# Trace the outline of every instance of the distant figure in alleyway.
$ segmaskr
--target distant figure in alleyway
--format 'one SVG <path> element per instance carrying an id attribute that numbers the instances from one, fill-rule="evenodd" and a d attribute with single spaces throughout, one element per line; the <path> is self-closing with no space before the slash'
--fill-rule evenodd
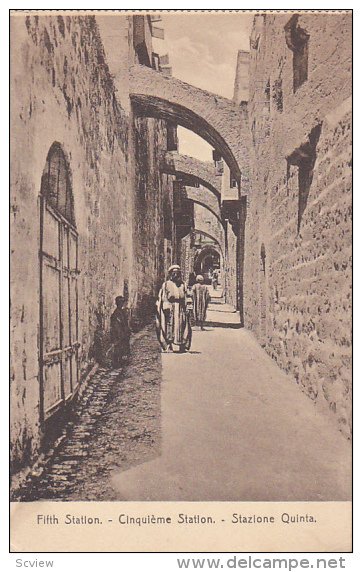
<path id="1" fill-rule="evenodd" d="M 204 330 L 204 323 L 206 319 L 206 314 L 208 305 L 211 299 L 208 288 L 204 283 L 204 279 L 202 275 L 198 275 L 196 278 L 196 284 L 192 287 L 193 306 L 193 310 L 195 322 L 198 327 L 199 325 L 201 330 Z"/>
<path id="2" fill-rule="evenodd" d="M 219 275 L 217 269 L 214 269 L 213 273 L 212 274 L 212 285 L 214 290 L 218 289 L 217 288 Z"/>
<path id="3" fill-rule="evenodd" d="M 115 300 L 116 306 L 117 306 L 111 317 L 111 341 L 113 345 L 113 353 L 112 366 L 117 369 L 122 366 L 124 360 L 129 358 L 130 352 L 130 339 L 131 331 L 129 327 L 127 312 L 124 307 L 125 299 L 123 296 L 117 296 Z"/>
<path id="4" fill-rule="evenodd" d="M 168 279 L 163 284 L 160 290 L 157 302 L 156 328 L 158 340 L 163 350 L 166 351 L 171 350 L 175 352 L 183 352 L 190 349 L 192 332 L 186 305 L 187 291 L 186 286 L 182 279 L 180 266 L 176 265 L 172 265 L 168 271 Z"/>

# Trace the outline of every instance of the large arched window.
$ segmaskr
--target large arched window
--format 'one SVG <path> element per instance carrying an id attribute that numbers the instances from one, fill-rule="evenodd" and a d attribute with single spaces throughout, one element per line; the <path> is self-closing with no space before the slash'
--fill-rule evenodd
<path id="1" fill-rule="evenodd" d="M 74 394 L 79 384 L 78 333 L 78 291 L 77 287 L 78 269 L 78 237 L 75 224 L 74 206 L 69 167 L 62 148 L 58 143 L 54 143 L 49 151 L 42 177 L 40 200 L 40 349 L 40 421 L 45 421 L 63 406 Z"/>

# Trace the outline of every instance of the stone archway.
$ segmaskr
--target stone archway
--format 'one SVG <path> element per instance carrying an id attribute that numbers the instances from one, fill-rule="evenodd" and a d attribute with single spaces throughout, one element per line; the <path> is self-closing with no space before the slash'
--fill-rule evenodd
<path id="1" fill-rule="evenodd" d="M 146 116 L 164 118 L 191 130 L 204 139 L 218 151 L 227 163 L 233 175 L 243 191 L 248 191 L 248 151 L 250 139 L 250 135 L 246 110 L 242 107 L 238 106 L 232 101 L 217 95 L 192 86 L 175 78 L 166 76 L 145 66 L 135 65 L 130 67 L 130 97 L 136 112 Z"/>
<path id="2" fill-rule="evenodd" d="M 200 187 L 186 186 L 185 188 L 188 199 L 192 200 L 194 204 L 198 204 L 208 210 L 218 221 L 222 226 L 223 222 L 221 210 L 220 203 L 216 197 L 209 190 L 204 187 Z"/>
<path id="3" fill-rule="evenodd" d="M 162 168 L 163 172 L 180 176 L 185 180 L 186 184 L 189 179 L 191 179 L 202 185 L 211 191 L 220 202 L 221 188 L 221 176 L 217 176 L 215 173 L 215 168 L 213 163 L 208 163 L 186 155 L 181 155 L 176 152 L 167 152 L 164 157 Z"/>
<path id="4" fill-rule="evenodd" d="M 213 246 L 204 246 L 200 251 L 196 253 L 194 261 L 194 270 L 195 274 L 200 274 L 204 275 L 211 269 L 216 268 L 220 268 L 222 261 L 222 255 L 221 251 Z"/>

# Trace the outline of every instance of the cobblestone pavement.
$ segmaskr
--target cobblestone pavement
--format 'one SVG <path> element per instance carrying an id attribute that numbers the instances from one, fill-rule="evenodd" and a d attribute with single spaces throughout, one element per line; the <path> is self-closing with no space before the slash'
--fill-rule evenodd
<path id="1" fill-rule="evenodd" d="M 57 444 L 44 461 L 27 479 L 24 484 L 14 495 L 14 500 L 30 501 L 39 499 L 85 501 L 90 500 L 116 500 L 116 496 L 111 484 L 109 476 L 114 469 L 125 470 L 137 464 L 153 458 L 159 454 L 161 437 L 160 419 L 161 357 L 153 326 L 148 326 L 136 335 L 132 345 L 132 356 L 129 364 L 122 370 L 99 370 L 89 384 L 82 397 L 76 412 Z"/>

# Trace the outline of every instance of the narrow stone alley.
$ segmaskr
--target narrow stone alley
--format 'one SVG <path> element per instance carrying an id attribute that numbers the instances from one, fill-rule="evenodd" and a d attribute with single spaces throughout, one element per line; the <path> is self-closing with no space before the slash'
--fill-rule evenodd
<path id="1" fill-rule="evenodd" d="M 230 307 L 214 300 L 209 312 L 206 332 L 194 331 L 192 351 L 185 355 L 162 354 L 162 453 L 160 457 L 124 472 L 114 472 L 112 482 L 120 500 L 161 501 L 307 501 L 346 500 L 350 499 L 350 445 L 327 418 L 318 413 L 314 405 L 263 351 L 249 332 L 241 328 L 237 313 Z"/>
<path id="2" fill-rule="evenodd" d="M 117 496 L 111 485 L 110 474 L 117 468 L 125 470 L 133 465 L 149 459 L 160 452 L 160 380 L 161 362 L 159 348 L 152 325 L 135 335 L 132 347 L 132 357 L 129 364 L 124 371 L 101 369 L 92 379 L 81 399 L 72 419 L 68 424 L 54 447 L 29 475 L 24 483 L 15 493 L 13 500 L 31 501 L 40 499 L 63 500 L 117 500 Z"/>
<path id="3" fill-rule="evenodd" d="M 241 328 L 238 313 L 215 296 L 208 312 L 205 332 L 194 327 L 191 351 L 184 354 L 160 353 L 152 326 L 148 326 L 135 336 L 130 363 L 123 372 L 102 370 L 83 396 L 79 412 L 58 445 L 17 494 L 17 500 L 51 499 L 55 500 L 200 501 L 307 501 L 348 500 L 350 496 L 350 443 L 344 439 L 329 417 L 320 414 L 311 400 L 300 392 L 291 378 L 284 374 L 259 346 L 250 332 Z"/>
<path id="4" fill-rule="evenodd" d="M 341 500 L 350 498 L 352 414 L 351 265 L 351 63 L 352 25 L 350 10 L 325 13 L 287 12 L 272 14 L 219 11 L 214 14 L 125 12 L 41 13 L 31 10 L 11 13 L 12 172 L 11 203 L 10 452 L 12 500 Z M 204 333 L 194 327 L 191 351 L 181 355 L 160 352 L 154 322 L 156 308 L 159 341 L 171 325 L 175 330 L 165 342 L 188 347 L 190 332 L 186 319 L 176 319 L 179 299 L 185 298 L 188 309 L 199 304 L 192 288 L 200 280 L 209 286 L 213 297 Z M 200 42 L 197 59 L 184 48 L 183 37 Z M 123 363 L 132 333 L 131 362 Z M 213 54 L 208 66 L 202 54 Z M 175 267 L 181 278 L 171 277 Z"/>
<path id="5" fill-rule="evenodd" d="M 199 550 L 252 551 L 349 551 L 351 546 L 352 448 L 352 10 L 105 10 L 64 11 L 10 10 L 11 169 L 10 394 L 10 461 L 11 545 L 15 552 L 150 551 Z"/>

